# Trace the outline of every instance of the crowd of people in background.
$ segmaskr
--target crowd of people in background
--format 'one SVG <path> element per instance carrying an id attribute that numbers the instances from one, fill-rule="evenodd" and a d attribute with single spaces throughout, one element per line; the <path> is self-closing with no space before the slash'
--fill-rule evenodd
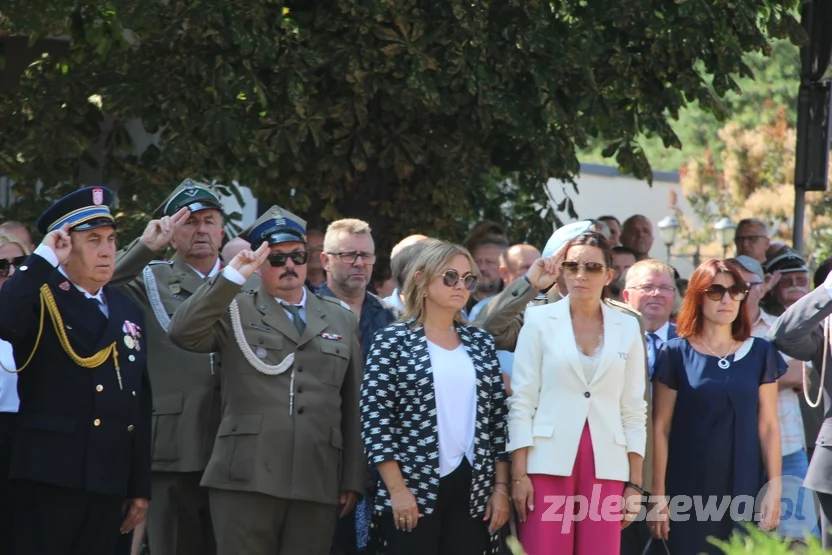
<path id="1" fill-rule="evenodd" d="M 109 190 L 85 188 L 55 203 L 37 223 L 44 240 L 36 247 L 26 226 L 16 222 L 0 224 L 0 307 L 16 314 L 0 325 L 0 409 L 0 552 L 21 555 L 95 553 L 173 555 L 301 554 L 473 555 L 506 552 L 506 536 L 516 534 L 529 555 L 620 553 L 720 553 L 707 538 L 726 538 L 750 519 L 790 540 L 820 535 L 828 547 L 832 489 L 811 459 L 826 461 L 823 406 L 819 406 L 824 338 L 805 344 L 820 327 L 813 311 L 832 303 L 831 261 L 822 262 L 812 280 L 804 258 L 785 245 L 773 243 L 764 221 L 745 219 L 737 226 L 733 259 L 706 261 L 686 280 L 669 264 L 650 258 L 654 226 L 645 216 L 604 216 L 560 227 L 546 245 L 515 244 L 496 221 L 475 225 L 463 246 L 418 233 L 401 239 L 388 255 L 377 252 L 371 226 L 352 217 L 333 222 L 324 230 L 307 229 L 305 220 L 278 206 L 270 208 L 236 238 L 224 241 L 222 204 L 209 186 L 186 179 L 159 208 L 143 234 L 117 250 Z M 755 516 L 680 520 L 667 503 L 649 506 L 651 496 L 755 496 L 771 481 Z M 545 503 L 548 497 L 592 496 L 620 502 L 611 519 L 580 518 L 569 505 Z M 805 499 L 804 481 L 820 494 L 820 515 Z M 99 457 L 121 448 L 112 462 Z M 159 259 L 169 246 L 176 255 Z M 643 518 L 650 509 L 662 518 Z"/>

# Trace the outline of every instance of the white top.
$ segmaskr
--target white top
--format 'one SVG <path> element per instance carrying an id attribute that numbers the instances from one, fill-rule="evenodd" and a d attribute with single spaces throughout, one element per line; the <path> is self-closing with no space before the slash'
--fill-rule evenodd
<path id="1" fill-rule="evenodd" d="M 597 351 L 595 355 L 591 357 L 586 355 L 579 350 L 579 356 L 587 384 L 591 383 L 596 374 L 600 359 L 601 350 Z"/>
<path id="2" fill-rule="evenodd" d="M 12 345 L 8 341 L 0 340 L 0 362 L 3 368 L 0 369 L 0 412 L 9 413 L 18 413 L 19 401 L 17 389 L 17 374 L 8 372 L 2 369 L 16 370 L 16 366 L 14 358 Z"/>
<path id="3" fill-rule="evenodd" d="M 428 341 L 428 348 L 432 368 L 437 414 L 440 478 L 454 471 L 462 461 L 464 455 L 473 466 L 475 422 L 476 414 L 476 372 L 473 363 L 464 346 L 460 345 L 455 349 L 450 351 Z"/>

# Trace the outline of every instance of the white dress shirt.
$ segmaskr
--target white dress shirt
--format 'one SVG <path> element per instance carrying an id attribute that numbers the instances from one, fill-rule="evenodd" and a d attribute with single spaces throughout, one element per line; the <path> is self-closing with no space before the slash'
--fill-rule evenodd
<path id="1" fill-rule="evenodd" d="M 218 258 L 213 267 L 207 276 L 203 274 L 198 270 L 189 264 L 186 264 L 202 279 L 211 278 L 218 274 L 220 269 L 220 261 Z"/>
<path id="2" fill-rule="evenodd" d="M 0 412 L 9 413 L 14 413 L 18 412 L 19 406 L 19 401 L 17 389 L 17 374 L 6 370 L 16 370 L 16 365 L 13 354 L 13 346 L 8 342 L 0 339 L 0 364 L 2 364 L 2 368 L 0 368 Z"/>

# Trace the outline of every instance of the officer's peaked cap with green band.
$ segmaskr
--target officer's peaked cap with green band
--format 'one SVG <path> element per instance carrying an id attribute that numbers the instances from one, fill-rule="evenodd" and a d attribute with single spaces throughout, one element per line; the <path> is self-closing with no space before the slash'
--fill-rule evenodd
<path id="1" fill-rule="evenodd" d="M 154 213 L 156 217 L 172 216 L 184 207 L 188 207 L 191 213 L 208 209 L 218 210 L 222 212 L 223 208 L 220 200 L 213 190 L 211 186 L 189 178 L 184 180 L 156 210 Z"/>
<path id="2" fill-rule="evenodd" d="M 71 231 L 84 231 L 105 226 L 115 227 L 114 217 L 111 213 L 110 207 L 114 199 L 114 194 L 111 190 L 104 187 L 86 187 L 73 192 L 60 199 L 42 213 L 36 223 L 38 231 L 44 235 L 69 224 Z"/>
<path id="3" fill-rule="evenodd" d="M 272 206 L 246 230 L 241 233 L 240 237 L 248 241 L 255 250 L 266 240 L 271 245 L 287 242 L 306 242 L 306 221 L 292 213 L 277 206 Z"/>

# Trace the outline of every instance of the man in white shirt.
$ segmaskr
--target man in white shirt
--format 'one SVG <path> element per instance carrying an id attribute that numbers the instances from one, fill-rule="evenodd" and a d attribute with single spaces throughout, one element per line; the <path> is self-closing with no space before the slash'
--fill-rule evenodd
<path id="1" fill-rule="evenodd" d="M 802 394 L 803 380 L 803 363 L 781 353 L 788 366 L 787 372 L 778 379 L 778 396 L 777 407 L 781 433 L 782 473 L 784 477 L 783 490 L 783 506 L 785 510 L 778 527 L 778 532 L 783 536 L 794 538 L 803 538 L 811 533 L 819 537 L 816 514 L 812 503 L 800 500 L 811 500 L 810 496 L 800 485 L 805 477 L 808 469 L 808 458 L 805 446 L 805 433 L 798 394 Z M 757 260 L 743 254 L 732 260 L 740 270 L 749 288 L 746 306 L 752 325 L 752 336 L 766 339 L 776 319 L 762 310 L 759 304 L 766 292 L 763 268 Z"/>

